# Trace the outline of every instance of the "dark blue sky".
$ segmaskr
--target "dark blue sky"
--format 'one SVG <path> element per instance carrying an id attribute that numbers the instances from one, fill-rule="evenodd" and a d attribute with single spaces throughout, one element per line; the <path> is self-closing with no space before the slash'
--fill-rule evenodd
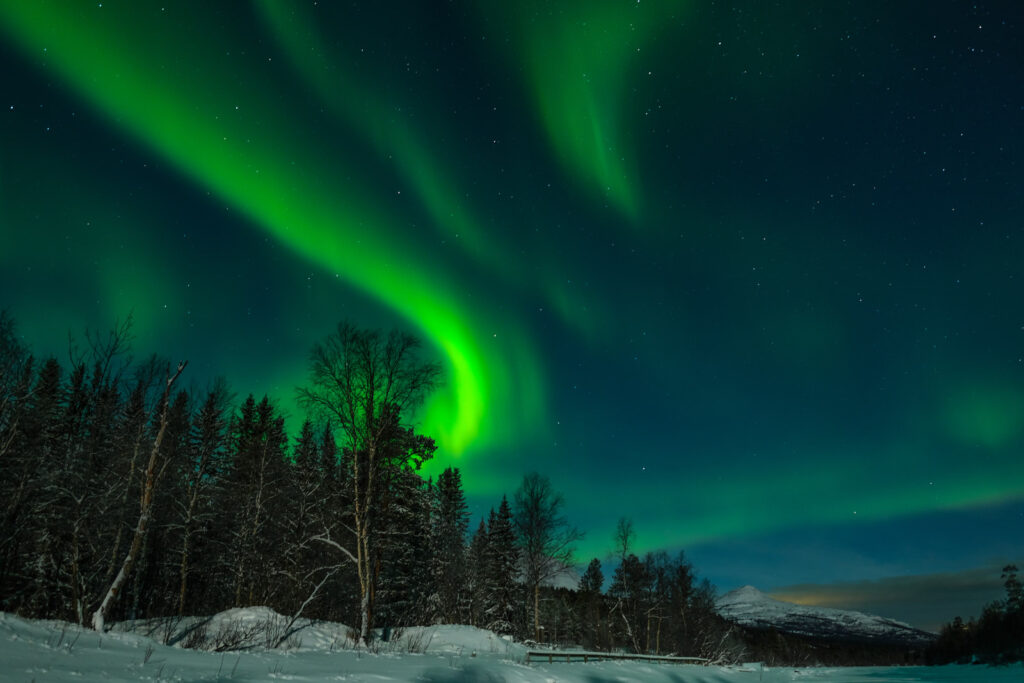
<path id="1" fill-rule="evenodd" d="M 1024 309 L 1021 146 L 1024 123 L 1022 9 L 1014 2 L 850 3 L 531 2 L 321 5 L 314 3 L 11 3 L 0 9 L 0 67 L 6 75 L 0 131 L 0 299 L 37 352 L 63 354 L 68 330 L 105 327 L 133 312 L 139 352 L 190 358 L 194 383 L 223 373 L 239 393 L 269 393 L 298 421 L 293 388 L 304 380 L 306 352 L 340 320 L 416 331 L 446 368 L 447 384 L 417 419 L 441 444 L 434 468 L 460 466 L 476 513 L 485 513 L 531 469 L 549 474 L 586 537 L 580 559 L 608 552 L 617 517 L 633 517 L 640 550 L 682 548 L 723 590 L 751 582 L 763 589 L 917 577 L 935 611 L 925 616 L 889 597 L 892 614 L 930 625 L 945 617 L 941 585 L 1024 557 Z M 998 571 L 987 588 L 997 598 Z"/>

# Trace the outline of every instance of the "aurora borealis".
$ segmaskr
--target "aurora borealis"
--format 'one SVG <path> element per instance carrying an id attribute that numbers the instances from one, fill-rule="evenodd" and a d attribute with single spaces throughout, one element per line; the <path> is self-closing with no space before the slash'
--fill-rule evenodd
<path id="1" fill-rule="evenodd" d="M 513 2 L 299 3 L 0 2 L 2 90 L 0 173 L 0 299 L 36 352 L 66 354 L 67 332 L 106 327 L 133 312 L 138 352 L 186 358 L 196 387 L 223 373 L 238 393 L 267 393 L 296 416 L 293 388 L 304 381 L 307 350 L 343 317 L 369 327 L 401 326 L 417 333 L 446 369 L 446 384 L 417 418 L 440 445 L 434 468 L 459 465 L 476 513 L 484 510 L 532 469 L 548 473 L 586 537 L 580 556 L 605 555 L 617 517 L 632 516 L 641 550 L 686 548 L 701 570 L 725 589 L 751 582 L 765 588 L 959 571 L 1024 557 L 1024 198 L 1020 160 L 1024 127 L 1022 14 L 1015 3 L 934 2 L 925 14 L 910 3 Z"/>

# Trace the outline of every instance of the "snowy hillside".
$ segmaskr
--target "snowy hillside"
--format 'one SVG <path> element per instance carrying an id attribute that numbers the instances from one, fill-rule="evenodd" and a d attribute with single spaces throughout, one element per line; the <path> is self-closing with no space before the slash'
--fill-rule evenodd
<path id="1" fill-rule="evenodd" d="M 1024 668 L 1020 665 L 992 668 L 978 666 L 877 668 L 762 669 L 759 665 L 726 668 L 625 661 L 523 665 L 524 649 L 484 630 L 466 626 L 443 626 L 408 629 L 394 645 L 383 644 L 376 652 L 353 648 L 341 624 L 304 622 L 285 651 L 253 645 L 244 651 L 213 652 L 184 649 L 162 643 L 169 631 L 155 632 L 158 622 L 134 622 L 129 630 L 100 634 L 62 622 L 26 620 L 0 612 L 0 681 L 74 682 L 89 681 L 267 681 L 286 680 L 299 682 L 340 681 L 360 682 L 545 683 L 641 683 L 784 683 L 794 681 L 832 683 L 902 682 L 937 683 L 1007 682 L 1024 680 Z M 208 635 L 232 630 L 249 633 L 251 626 L 288 623 L 286 619 L 263 608 L 228 611 L 211 619 L 187 619 L 176 623 L 190 628 L 205 622 Z"/>
<path id="2" fill-rule="evenodd" d="M 806 636 L 843 640 L 860 640 L 884 643 L 896 643 L 910 645 L 925 645 L 934 639 L 934 635 L 900 622 L 869 614 L 832 608 L 805 606 L 773 599 L 751 586 L 745 586 L 721 596 L 716 603 L 719 614 L 728 620 L 743 626 L 762 629 L 772 628 L 783 632 Z"/>

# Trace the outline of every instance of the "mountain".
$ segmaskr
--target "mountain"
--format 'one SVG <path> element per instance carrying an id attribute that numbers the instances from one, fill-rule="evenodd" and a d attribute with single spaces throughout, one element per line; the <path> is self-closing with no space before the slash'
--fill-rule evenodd
<path id="1" fill-rule="evenodd" d="M 749 629 L 770 630 L 806 637 L 834 641 L 856 641 L 870 643 L 900 645 L 914 647 L 927 645 L 935 639 L 935 635 L 893 620 L 859 612 L 832 608 L 805 606 L 773 599 L 751 586 L 745 586 L 725 594 L 716 601 L 717 610 L 724 619 Z"/>

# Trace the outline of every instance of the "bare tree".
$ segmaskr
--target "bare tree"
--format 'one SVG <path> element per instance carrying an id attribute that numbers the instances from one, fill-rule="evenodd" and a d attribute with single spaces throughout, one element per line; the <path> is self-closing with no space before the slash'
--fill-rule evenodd
<path id="1" fill-rule="evenodd" d="M 15 408 L 28 397 L 33 363 L 26 347 L 16 336 L 13 319 L 6 310 L 0 310 L 0 463 L 9 449 L 18 429 L 19 411 Z"/>
<path id="2" fill-rule="evenodd" d="M 577 528 L 571 525 L 562 513 L 564 502 L 562 495 L 554 491 L 548 478 L 537 473 L 532 473 L 525 476 L 515 495 L 514 523 L 518 534 L 526 586 L 533 599 L 534 640 L 540 641 L 539 594 L 541 585 L 572 570 L 575 543 L 584 536 Z"/>
<path id="3" fill-rule="evenodd" d="M 118 573 L 105 595 L 104 599 L 92 616 L 92 625 L 95 630 L 101 632 L 105 631 L 105 619 L 113 604 L 130 575 L 146 535 L 151 517 L 156 483 L 163 471 L 163 465 L 158 469 L 161 444 L 167 429 L 171 390 L 174 383 L 186 367 L 188 361 L 181 361 L 174 374 L 168 376 L 160 404 L 160 425 L 151 449 L 140 499 L 140 513 L 131 545 Z"/>
<path id="4" fill-rule="evenodd" d="M 615 593 L 617 602 L 610 611 L 609 616 L 617 610 L 624 624 L 625 632 L 636 652 L 640 652 L 638 637 L 627 614 L 628 610 L 623 600 L 625 596 L 633 603 L 631 596 L 634 589 L 631 585 L 627 562 L 636 536 L 632 519 L 624 516 L 619 518 L 613 537 L 614 551 L 620 561 L 619 570 L 615 573 L 622 585 L 613 584 L 610 594 Z"/>
<path id="5" fill-rule="evenodd" d="M 29 522 L 24 505 L 33 477 L 33 459 L 26 449 L 13 448 L 23 431 L 21 423 L 32 397 L 32 384 L 35 373 L 33 360 L 24 344 L 17 338 L 13 320 L 5 310 L 0 310 L 0 467 L 5 472 L 0 482 L 0 565 L 0 591 L 4 591 L 5 580 L 14 559 L 25 540 L 22 536 Z"/>
<path id="6" fill-rule="evenodd" d="M 441 367 L 418 359 L 419 340 L 409 334 L 393 331 L 385 338 L 377 331 L 361 330 L 348 323 L 340 323 L 335 333 L 314 346 L 311 355 L 310 386 L 298 389 L 300 401 L 339 428 L 342 433 L 345 458 L 351 468 L 349 484 L 352 488 L 352 531 L 355 553 L 326 532 L 318 538 L 356 563 L 360 592 L 360 641 L 367 644 L 373 621 L 377 574 L 376 562 L 379 531 L 375 526 L 380 516 L 381 486 L 393 468 L 405 466 L 415 455 L 408 452 L 396 452 L 393 443 L 402 421 L 438 383 Z"/>
<path id="7" fill-rule="evenodd" d="M 615 554 L 621 562 L 628 556 L 635 540 L 635 532 L 633 523 L 630 517 L 620 517 L 617 523 L 616 530 L 613 537 Z"/>

